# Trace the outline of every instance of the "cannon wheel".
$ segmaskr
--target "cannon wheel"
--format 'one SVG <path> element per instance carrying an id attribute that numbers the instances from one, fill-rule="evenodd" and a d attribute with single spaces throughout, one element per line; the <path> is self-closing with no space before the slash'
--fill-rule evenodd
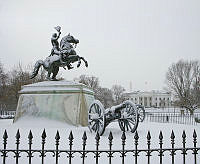
<path id="1" fill-rule="evenodd" d="M 138 109 L 138 112 L 139 122 L 143 122 L 145 118 L 145 110 L 143 106 L 141 105 L 136 105 Z"/>
<path id="2" fill-rule="evenodd" d="M 105 116 L 104 114 L 105 110 L 101 102 L 97 100 L 96 100 L 90 105 L 88 113 L 88 126 L 91 132 L 93 132 L 91 131 L 98 132 L 100 136 L 101 135 L 104 133 L 105 129 Z"/>
<path id="3" fill-rule="evenodd" d="M 124 102 L 125 106 L 121 111 L 121 118 L 118 120 L 119 126 L 122 131 L 132 131 L 130 132 L 134 133 L 138 126 L 139 119 L 137 111 L 137 107 L 131 102 L 130 101 L 126 101 Z"/>

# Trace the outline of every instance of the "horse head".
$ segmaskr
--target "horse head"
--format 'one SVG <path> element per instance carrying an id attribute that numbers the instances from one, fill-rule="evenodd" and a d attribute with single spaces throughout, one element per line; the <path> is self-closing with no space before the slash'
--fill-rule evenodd
<path id="1" fill-rule="evenodd" d="M 70 32 L 69 34 L 61 39 L 60 45 L 61 49 L 65 48 L 68 49 L 70 44 L 70 43 L 77 44 L 79 43 L 79 40 L 74 38 L 71 34 L 70 36 Z"/>

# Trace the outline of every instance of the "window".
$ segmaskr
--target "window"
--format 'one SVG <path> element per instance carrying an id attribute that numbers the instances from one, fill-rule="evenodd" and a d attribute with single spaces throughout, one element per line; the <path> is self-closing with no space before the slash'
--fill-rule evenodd
<path id="1" fill-rule="evenodd" d="M 157 100 L 157 97 L 154 99 Z"/>

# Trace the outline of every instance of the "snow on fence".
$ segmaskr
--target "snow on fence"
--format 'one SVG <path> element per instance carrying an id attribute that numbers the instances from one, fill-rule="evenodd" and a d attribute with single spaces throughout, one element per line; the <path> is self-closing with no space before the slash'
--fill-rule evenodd
<path id="1" fill-rule="evenodd" d="M 182 157 L 178 159 L 178 163 L 186 164 L 186 156 L 190 155 L 189 163 L 198 164 L 200 159 L 199 156 L 200 147 L 197 146 L 197 134 L 195 129 L 193 133 L 193 138 L 190 139 L 191 143 L 189 148 L 186 145 L 186 134 L 184 130 L 182 134 L 182 138 L 177 139 L 182 141 L 182 147 L 177 148 L 175 145 L 175 136 L 173 130 L 172 130 L 170 138 L 170 143 L 168 148 L 164 148 L 163 143 L 164 143 L 163 136 L 162 132 L 160 132 L 158 140 L 158 144 L 157 148 L 152 148 L 152 144 L 151 135 L 149 130 L 146 137 L 146 145 L 147 149 L 144 148 L 142 149 L 139 148 L 139 136 L 136 130 L 135 135 L 134 133 L 132 144 L 133 144 L 132 149 L 125 149 L 129 144 L 126 143 L 127 141 L 125 132 L 122 133 L 121 140 L 118 144 L 118 149 L 112 149 L 113 141 L 113 135 L 111 131 L 108 137 L 108 142 L 107 149 L 100 149 L 100 137 L 98 133 L 96 134 L 95 139 L 95 149 L 90 150 L 86 149 L 86 145 L 91 143 L 91 139 L 88 143 L 86 133 L 85 131 L 82 137 L 82 145 L 80 150 L 75 149 L 73 143 L 74 137 L 72 131 L 70 133 L 68 139 L 68 149 L 60 149 L 60 140 L 61 138 L 58 130 L 55 136 L 55 147 L 52 149 L 45 149 L 47 135 L 44 128 L 44 130 L 41 136 L 41 148 L 37 149 L 32 149 L 33 139 L 33 135 L 30 129 L 28 136 L 28 140 L 27 149 L 20 149 L 20 132 L 18 129 L 15 139 L 16 148 L 11 149 L 7 149 L 7 143 L 8 135 L 6 129 L 3 135 L 3 148 L 0 149 L 0 154 L 2 158 L 2 163 L 7 164 L 6 161 L 14 156 L 15 160 L 15 164 L 21 164 L 21 158 L 26 158 L 26 164 L 38 163 L 47 164 L 51 161 L 56 164 L 60 164 L 61 159 L 60 158 L 64 155 L 66 159 L 65 159 L 64 163 L 74 164 L 73 157 L 78 157 L 80 161 L 77 163 L 87 164 L 86 159 L 89 158 L 89 163 L 94 163 L 99 164 L 102 157 L 105 154 L 103 163 L 117 163 L 113 162 L 113 158 L 117 156 L 120 161 L 118 162 L 122 164 L 132 163 L 136 164 L 141 163 L 146 163 L 150 164 L 151 162 L 155 164 L 156 163 L 151 161 L 154 156 L 158 157 L 157 162 L 161 164 L 164 163 L 164 157 L 168 154 L 167 162 L 174 164 L 176 155 L 178 154 Z M 37 155 L 37 161 L 33 162 L 33 157 Z M 131 159 L 127 160 L 128 154 L 131 154 Z M 22 157 L 22 154 L 26 154 L 27 156 Z M 145 157 L 139 158 L 141 154 Z M 49 154 L 51 154 L 51 158 L 50 160 Z M 46 158 L 48 154 L 48 160 Z M 145 158 L 147 162 L 144 162 Z"/>
<path id="2" fill-rule="evenodd" d="M 15 115 L 16 111 L 10 111 L 0 110 L 0 119 L 13 119 Z"/>
<path id="3" fill-rule="evenodd" d="M 194 114 L 195 115 L 191 115 L 187 114 L 189 115 L 184 114 L 184 115 L 177 113 L 146 113 L 145 120 L 146 121 L 152 122 L 167 123 L 185 124 L 191 125 L 195 125 L 198 123 L 195 120 L 195 118 L 200 118 L 200 113 Z"/>

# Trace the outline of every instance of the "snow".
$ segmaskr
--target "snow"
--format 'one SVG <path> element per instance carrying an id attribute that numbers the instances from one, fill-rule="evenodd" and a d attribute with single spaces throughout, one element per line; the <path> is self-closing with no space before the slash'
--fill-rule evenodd
<path id="1" fill-rule="evenodd" d="M 32 149 L 41 149 L 41 136 L 44 129 L 45 128 L 47 135 L 47 139 L 45 149 L 55 149 L 55 136 L 58 129 L 61 138 L 60 141 L 59 149 L 69 149 L 69 144 L 68 139 L 71 129 L 74 136 L 73 149 L 82 149 L 82 137 L 85 130 L 87 134 L 87 142 L 86 149 L 95 149 L 95 134 L 90 132 L 87 127 L 78 127 L 66 124 L 58 121 L 48 120 L 44 118 L 39 118 L 25 117 L 20 119 L 15 123 L 13 125 L 12 120 L 0 120 L 0 133 L 3 137 L 4 130 L 6 129 L 8 134 L 8 149 L 16 149 L 15 140 L 15 136 L 18 128 L 20 131 L 20 149 L 28 149 L 28 135 L 31 128 L 33 135 L 33 142 Z M 200 133 L 200 125 L 190 125 L 171 124 L 159 123 L 145 122 L 141 123 L 140 122 L 137 130 L 139 135 L 139 143 L 138 147 L 141 149 L 147 149 L 147 144 L 146 138 L 148 130 L 151 132 L 151 148 L 159 148 L 159 139 L 158 137 L 161 130 L 164 138 L 163 141 L 163 148 L 171 148 L 171 142 L 170 137 L 172 129 L 173 129 L 175 136 L 175 147 L 182 147 L 182 133 L 184 129 L 187 135 L 186 140 L 186 147 L 193 147 L 192 137 L 194 129 L 196 130 L 198 138 L 197 146 L 200 147 L 200 141 L 199 143 Z M 114 139 L 113 140 L 113 149 L 121 149 L 121 137 L 122 133 L 119 127 L 117 122 L 113 122 L 108 125 L 103 136 L 101 136 L 99 149 L 108 149 L 108 136 L 110 131 L 112 131 Z M 127 132 L 126 135 L 127 139 L 125 149 L 134 149 L 134 134 Z M 159 158 L 158 153 L 153 153 L 151 157 L 151 162 L 154 164 L 159 164 Z M 55 158 L 48 154 L 45 158 L 46 163 L 51 164 L 55 164 Z M 126 155 L 125 162 L 126 164 L 133 163 L 134 159 L 133 154 Z M 178 152 L 175 158 L 175 164 L 182 164 L 182 154 Z M 142 164 L 147 162 L 147 158 L 144 153 L 141 153 L 138 162 Z M 95 163 L 94 155 L 89 154 L 86 160 L 86 164 Z M 114 154 L 113 163 L 117 164 L 121 164 L 120 154 Z M 101 155 L 99 163 L 104 164 L 109 162 L 106 154 Z M 189 152 L 186 158 L 186 163 L 188 164 L 193 163 L 193 156 L 191 152 Z M 28 159 L 26 154 L 21 154 L 20 164 L 27 164 Z M 14 163 L 15 159 L 13 154 L 9 154 L 9 156 L 7 159 L 6 164 L 10 164 Z M 33 159 L 33 163 L 40 163 L 41 160 L 38 153 L 35 153 Z M 164 163 L 170 163 L 171 159 L 170 153 L 165 153 L 164 159 Z M 59 164 L 67 163 L 68 159 L 63 154 L 59 159 Z M 71 163 L 76 164 L 81 163 L 80 155 L 77 157 L 73 158 Z M 0 149 L 2 149 L 3 141 L 4 140 L 0 139 Z M 200 160 L 200 156 L 199 155 L 197 164 Z M 2 157 L 0 157 L 0 161 L 2 161 Z"/>
<path id="2" fill-rule="evenodd" d="M 81 88 L 84 91 L 88 92 L 93 93 L 93 92 L 90 88 L 85 85 L 81 83 L 78 83 L 74 81 L 70 81 L 63 80 L 59 81 L 45 81 L 32 84 L 26 85 L 23 86 L 21 91 L 18 93 L 24 93 L 35 92 L 52 91 L 79 91 Z"/>

